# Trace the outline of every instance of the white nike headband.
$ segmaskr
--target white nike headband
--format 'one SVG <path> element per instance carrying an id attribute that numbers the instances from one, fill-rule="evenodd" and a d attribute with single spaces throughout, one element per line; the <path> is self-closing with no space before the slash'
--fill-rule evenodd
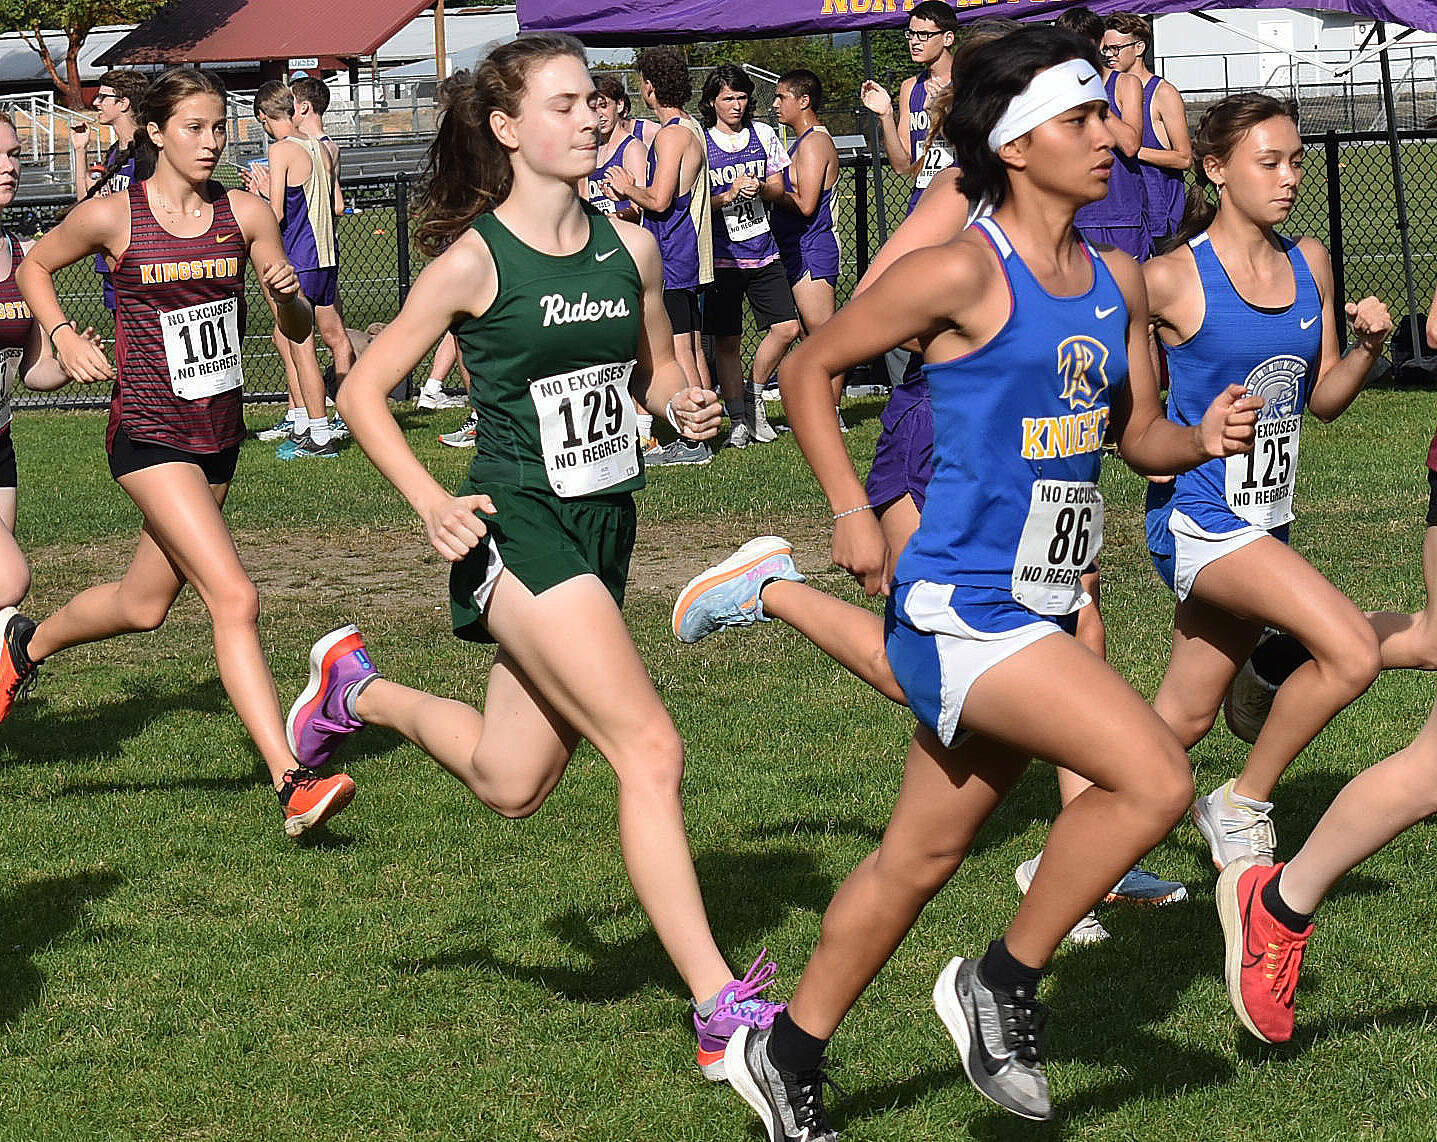
<path id="1" fill-rule="evenodd" d="M 1004 144 L 1019 138 L 1043 122 L 1063 112 L 1092 101 L 1107 101 L 1106 89 L 1097 71 L 1084 59 L 1071 59 L 1038 72 L 1022 92 L 1013 98 L 988 137 L 989 146 L 995 152 Z"/>

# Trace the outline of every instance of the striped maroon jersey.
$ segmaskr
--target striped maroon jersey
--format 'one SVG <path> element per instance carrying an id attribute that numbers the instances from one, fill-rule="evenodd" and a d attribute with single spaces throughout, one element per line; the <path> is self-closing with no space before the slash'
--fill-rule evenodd
<path id="1" fill-rule="evenodd" d="M 149 207 L 144 181 L 129 186 L 131 241 L 113 269 L 116 296 L 117 379 L 113 389 L 106 449 L 121 425 L 132 441 L 159 444 L 193 453 L 212 454 L 241 443 L 245 434 L 242 413 L 242 342 L 245 319 L 244 277 L 247 259 L 245 240 L 221 184 L 208 184 L 214 214 L 210 228 L 197 237 L 177 238 L 162 227 Z"/>
<path id="2" fill-rule="evenodd" d="M 29 339 L 33 322 L 29 308 L 21 295 L 14 276 L 23 257 L 20 241 L 13 235 L 4 231 L 3 236 L 10 248 L 11 260 L 10 273 L 0 283 L 0 429 L 8 428 L 12 415 L 11 396 L 17 379 L 24 351 Z"/>

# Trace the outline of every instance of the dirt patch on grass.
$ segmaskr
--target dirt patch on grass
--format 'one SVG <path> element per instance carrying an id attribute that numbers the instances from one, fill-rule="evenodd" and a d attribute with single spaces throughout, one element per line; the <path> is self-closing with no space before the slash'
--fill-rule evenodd
<path id="1" fill-rule="evenodd" d="M 276 604 L 300 607 L 318 597 L 361 614 L 365 610 L 447 607 L 447 563 L 427 544 L 417 523 L 413 528 L 241 532 L 234 536 L 241 558 L 269 609 Z M 757 534 L 780 533 L 794 544 L 796 561 L 805 572 L 829 569 L 829 528 L 823 519 L 789 516 L 759 522 L 742 516 L 661 524 L 641 524 L 631 566 L 630 594 L 671 596 L 693 576 Z M 133 555 L 135 540 L 127 537 L 83 545 L 53 545 L 28 552 L 35 575 L 34 607 L 45 614 L 78 590 L 121 574 Z"/>

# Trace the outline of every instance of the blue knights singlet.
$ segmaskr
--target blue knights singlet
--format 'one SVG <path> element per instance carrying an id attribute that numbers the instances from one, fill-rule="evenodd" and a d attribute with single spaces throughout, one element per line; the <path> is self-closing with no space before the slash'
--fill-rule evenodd
<path id="1" fill-rule="evenodd" d="M 934 425 L 934 472 L 919 528 L 900 557 L 895 578 L 898 593 L 919 582 L 953 586 L 948 603 L 971 628 L 984 634 L 1002 634 L 1050 616 L 1070 615 L 1085 602 L 1080 575 L 1095 560 L 1102 541 L 1102 499 L 1096 487 L 1113 394 L 1126 384 L 1128 311 L 1123 295 L 1103 261 L 1085 242 L 1082 247 L 1094 271 L 1088 290 L 1072 297 L 1053 297 L 1038 283 L 992 218 L 975 220 L 1001 260 L 1013 301 L 1010 318 L 990 342 L 962 358 L 923 366 L 931 391 Z"/>
<path id="2" fill-rule="evenodd" d="M 1201 328 L 1183 344 L 1167 347 L 1170 381 L 1168 418 L 1182 425 L 1197 425 L 1215 397 L 1232 383 L 1243 384 L 1249 394 L 1264 397 L 1251 454 L 1211 460 L 1178 476 L 1171 485 L 1153 485 L 1149 493 L 1149 534 L 1151 547 L 1172 509 L 1182 512 L 1205 532 L 1221 535 L 1252 525 L 1271 531 L 1291 522 L 1303 412 L 1320 357 L 1322 328 L 1322 301 L 1311 272 L 1295 241 L 1280 237 L 1295 277 L 1295 302 L 1277 311 L 1253 307 L 1237 293 L 1205 232 L 1189 241 L 1206 301 Z"/>

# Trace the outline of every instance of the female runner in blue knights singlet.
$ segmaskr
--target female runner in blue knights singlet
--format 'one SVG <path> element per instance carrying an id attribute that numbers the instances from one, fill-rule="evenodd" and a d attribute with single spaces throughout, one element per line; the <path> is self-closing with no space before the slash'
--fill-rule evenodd
<path id="1" fill-rule="evenodd" d="M 1225 461 L 1211 461 L 1149 492 L 1148 539 L 1158 569 L 1177 596 L 1172 657 L 1154 707 L 1187 747 L 1206 735 L 1236 673 L 1268 624 L 1293 634 L 1313 654 L 1281 688 L 1241 775 L 1194 803 L 1193 815 L 1219 869 L 1241 856 L 1272 863 L 1271 795 L 1284 770 L 1335 714 L 1366 690 L 1380 667 L 1378 637 L 1361 611 L 1288 545 L 1304 410 L 1327 422 L 1343 412 L 1359 394 L 1393 325 L 1384 304 L 1371 297 L 1347 306 L 1357 341 L 1345 358 L 1339 353 L 1331 262 L 1315 238 L 1288 239 L 1276 232 L 1292 210 L 1302 178 L 1302 145 L 1289 106 L 1261 94 L 1228 97 L 1206 111 L 1194 140 L 1200 186 L 1191 193 L 1175 251 L 1151 262 L 1146 273 L 1154 324 L 1167 353 L 1170 375 L 1169 416 L 1180 423 L 1194 423 L 1212 394 L 1236 382 L 1264 401 L 1252 453 Z M 1216 187 L 1217 208 L 1207 202 L 1206 185 Z"/>
<path id="2" fill-rule="evenodd" d="M 891 580 L 887 656 L 918 720 L 895 809 L 880 847 L 844 882 L 824 918 L 820 940 L 790 1005 L 769 1030 L 740 1030 L 725 1055 L 729 1081 L 766 1122 L 770 1137 L 833 1138 L 822 1104 L 822 1051 L 842 1018 L 961 862 L 977 830 L 1037 755 L 1096 782 L 1062 811 L 1017 919 L 980 959 L 955 958 L 938 978 L 934 1002 L 980 1092 L 1029 1119 L 1051 1116 L 1039 1036 L 1037 984 L 1055 949 L 1074 924 L 1181 816 L 1192 786 L 1185 755 L 1171 732 L 1121 677 L 1067 633 L 1084 598 L 1079 577 L 1101 545 L 1100 449 L 1110 422 L 1125 458 L 1142 472 L 1172 472 L 1248 448 L 1257 404 L 1236 386 L 1219 395 L 1199 427 L 1180 427 L 1162 418 L 1147 352 L 1147 304 L 1139 268 L 1120 252 L 1095 253 L 1072 227 L 1076 209 L 1105 192 L 1113 144 L 1094 46 L 1057 29 L 1029 26 L 973 51 L 958 79 L 946 132 L 954 143 L 964 194 L 993 202 L 994 212 L 947 245 L 911 254 L 796 351 L 780 376 L 795 431 L 835 514 L 833 556 L 873 593 L 889 590 L 890 554 L 832 416 L 828 382 L 831 375 L 911 338 L 922 345 L 935 413 L 935 468 L 925 513 Z"/>

